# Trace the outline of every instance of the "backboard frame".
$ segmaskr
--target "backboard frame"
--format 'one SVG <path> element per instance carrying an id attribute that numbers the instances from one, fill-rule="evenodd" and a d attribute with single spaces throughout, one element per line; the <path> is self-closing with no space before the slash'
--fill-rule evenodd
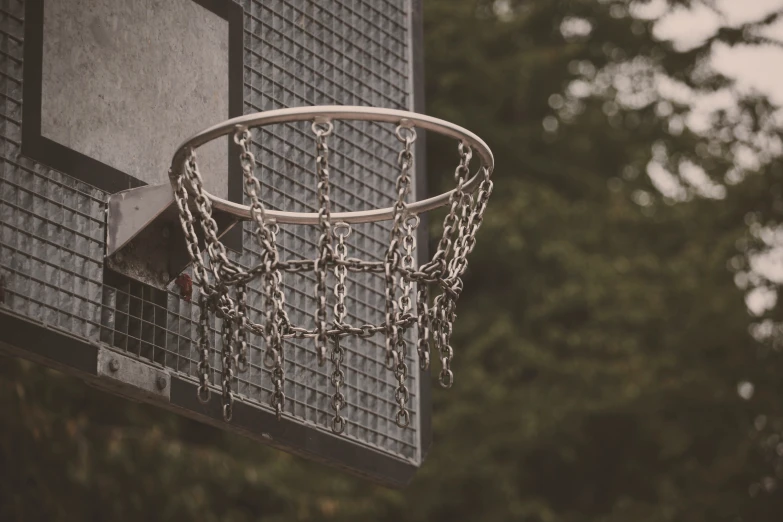
<path id="1" fill-rule="evenodd" d="M 150 361 L 128 357 L 121 350 L 100 342 L 87 341 L 57 326 L 39 321 L 18 313 L 0 304 L 0 352 L 39 362 L 80 378 L 89 384 L 130 399 L 152 404 L 221 429 L 246 436 L 277 448 L 337 467 L 383 485 L 401 487 L 408 483 L 426 457 L 432 443 L 431 418 L 431 382 L 429 370 L 421 373 L 419 380 L 419 411 L 418 420 L 419 454 L 415 461 L 396 457 L 287 417 L 278 422 L 272 411 L 241 400 L 237 401 L 232 422 L 224 423 L 219 400 L 202 405 L 196 398 L 197 380 Z M 23 95 L 25 100 L 22 130 L 22 153 L 71 176 L 112 192 L 129 187 L 118 170 L 113 175 L 118 184 L 112 187 L 101 187 L 100 179 L 85 179 L 85 173 L 113 168 L 59 145 L 40 135 L 40 88 L 41 48 L 34 43 L 43 39 L 43 0 L 27 0 L 25 7 L 24 86 Z M 421 0 L 412 0 L 410 14 L 410 76 L 413 111 L 424 112 L 422 9 Z M 231 42 L 239 41 L 239 52 L 232 52 L 230 68 L 239 67 L 238 98 L 233 87 L 232 115 L 241 115 L 243 108 L 243 11 L 240 5 L 228 0 L 192 0 L 209 9 L 223 7 L 239 15 L 239 29 Z M 424 155 L 425 137 L 421 132 L 416 145 L 416 197 L 426 197 L 426 184 Z M 419 259 L 427 259 L 426 216 L 423 215 L 419 233 Z M 237 165 L 230 165 L 230 172 L 234 173 L 241 201 L 241 172 Z M 84 171 L 78 175 L 73 170 L 76 165 Z M 229 153 L 228 158 L 238 158 L 237 154 Z"/>
<path id="2" fill-rule="evenodd" d="M 42 134 L 42 102 L 44 47 L 44 11 L 47 0 L 26 0 L 25 7 L 23 93 L 25 104 L 22 123 L 22 153 L 34 160 L 110 193 L 146 185 L 143 181 L 121 170 L 55 141 Z M 228 22 L 228 118 L 243 115 L 244 65 L 243 61 L 244 45 L 243 39 L 244 13 L 242 6 L 232 1 L 216 0 L 190 0 Z M 227 139 L 227 198 L 232 201 L 242 204 L 243 188 L 236 145 Z M 234 251 L 242 251 L 242 237 L 241 230 L 236 229 L 227 231 L 224 243 Z"/>

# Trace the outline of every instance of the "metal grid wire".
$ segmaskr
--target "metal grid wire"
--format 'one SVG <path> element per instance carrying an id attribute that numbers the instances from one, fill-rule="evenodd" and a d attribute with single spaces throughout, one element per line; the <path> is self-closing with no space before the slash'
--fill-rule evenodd
<path id="1" fill-rule="evenodd" d="M 22 96 L 23 0 L 0 0 L 0 269 L 7 278 L 6 305 L 18 313 L 57 326 L 86 339 L 99 341 L 193 377 L 199 359 L 191 341 L 199 309 L 171 290 L 163 292 L 103 271 L 105 193 L 20 155 Z M 407 3 L 394 0 L 240 0 L 245 11 L 244 56 L 244 113 L 294 106 L 326 104 L 370 105 L 405 109 L 410 107 Z M 403 431 L 394 424 L 396 380 L 383 363 L 384 339 L 380 335 L 368 340 L 346 339 L 346 436 L 389 453 L 417 459 L 417 369 L 410 377 L 412 425 Z M 334 211 L 365 209 L 392 205 L 398 146 L 391 126 L 362 122 L 337 122 L 330 140 Z M 314 140 L 308 124 L 277 125 L 255 132 L 253 142 L 265 201 L 271 209 L 315 211 Z M 313 341 L 286 342 L 286 412 L 326 430 L 333 414 L 329 406 L 331 364 L 318 368 Z M 349 273 L 347 297 L 348 321 L 356 324 L 382 322 L 384 311 L 383 278 L 378 274 Z M 293 322 L 312 328 L 315 280 L 313 274 L 285 274 L 286 308 Z M 259 340 L 251 338 L 250 371 L 240 375 L 236 387 L 242 398 L 266 407 L 271 391 L 269 372 L 263 368 Z M 389 223 L 356 225 L 348 242 L 348 255 L 373 260 L 382 259 L 389 237 Z M 317 230 L 313 227 L 283 226 L 279 238 L 282 259 L 313 257 L 316 253 Z M 260 254 L 248 223 L 244 231 L 244 251 L 236 257 L 241 264 L 256 265 Z M 263 298 L 256 286 L 247 295 L 253 321 L 260 321 Z M 220 337 L 213 334 L 213 382 L 218 382 Z"/>

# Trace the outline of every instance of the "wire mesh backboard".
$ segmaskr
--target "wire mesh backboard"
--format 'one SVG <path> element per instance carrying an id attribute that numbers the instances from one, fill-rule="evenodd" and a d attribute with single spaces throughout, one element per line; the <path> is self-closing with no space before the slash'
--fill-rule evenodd
<path id="1" fill-rule="evenodd" d="M 138 3 L 121 0 L 0 0 L 0 134 L 2 141 L 0 172 L 0 275 L 4 298 L 0 306 L 0 348 L 76 374 L 116 393 L 146 400 L 177 412 L 349 470 L 393 486 L 406 483 L 424 459 L 430 442 L 429 378 L 415 370 L 410 376 L 412 424 L 404 430 L 395 424 L 394 375 L 384 367 L 383 337 L 347 343 L 346 388 L 348 428 L 338 437 L 328 430 L 331 422 L 329 369 L 317 366 L 314 344 L 307 340 L 286 342 L 286 415 L 278 422 L 268 405 L 271 383 L 257 340 L 251 339 L 250 368 L 235 384 L 240 397 L 232 423 L 223 422 L 219 399 L 203 406 L 195 396 L 198 357 L 192 340 L 199 309 L 174 284 L 163 291 L 115 273 L 105 267 L 105 204 L 111 192 L 163 180 L 175 145 L 202 128 L 239 114 L 296 106 L 342 104 L 420 110 L 419 2 L 396 0 L 241 0 L 170 0 Z M 366 121 L 337 124 L 331 144 L 334 211 L 387 207 L 394 202 L 397 146 L 392 127 Z M 317 207 L 313 138 L 308 126 L 292 124 L 267 127 L 254 135 L 253 143 L 268 208 L 311 212 Z M 349 310 L 355 324 L 383 322 L 384 282 L 381 274 L 350 273 Z M 204 152 L 211 192 L 242 202 L 241 173 L 223 145 Z M 287 310 L 293 322 L 312 325 L 315 281 L 311 274 L 286 274 Z M 382 259 L 389 240 L 389 223 L 356 225 L 348 241 L 350 252 L 367 259 Z M 316 256 L 317 230 L 313 227 L 283 226 L 279 238 L 282 258 Z M 248 266 L 259 263 L 249 224 L 227 240 L 236 260 Z M 263 295 L 252 287 L 247 300 L 252 314 L 260 314 Z M 416 184 L 419 198 L 425 182 L 419 175 Z M 219 353 L 215 351 L 213 368 L 219 368 Z"/>

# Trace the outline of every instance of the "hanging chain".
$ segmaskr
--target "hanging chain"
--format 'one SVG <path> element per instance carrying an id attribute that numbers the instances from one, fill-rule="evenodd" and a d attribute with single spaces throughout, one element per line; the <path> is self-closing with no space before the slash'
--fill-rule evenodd
<path id="1" fill-rule="evenodd" d="M 464 190 L 464 186 L 467 180 L 469 172 L 469 164 L 472 157 L 472 150 L 460 143 L 459 146 L 460 161 L 455 171 L 454 177 L 457 184 L 449 199 L 449 210 L 443 222 L 443 231 L 434 255 L 431 261 L 421 268 L 425 271 L 437 271 L 444 274 L 447 264 L 447 259 L 452 248 L 453 241 L 453 237 L 456 231 L 458 220 L 458 211 L 463 200 Z"/>
<path id="2" fill-rule="evenodd" d="M 283 332 L 286 328 L 288 318 L 284 309 L 285 299 L 282 289 L 282 275 L 280 271 L 272 267 L 272 257 L 267 257 L 264 279 L 265 285 L 265 333 L 264 337 L 266 348 L 264 363 L 266 367 L 271 369 L 274 391 L 269 402 L 275 410 L 278 421 L 281 418 L 285 403 L 284 382 L 285 378 L 284 371 L 285 356 L 284 351 Z M 275 224 L 267 228 L 270 243 L 277 250 L 277 234 L 279 230 L 279 226 Z"/>
<path id="3" fill-rule="evenodd" d="M 266 326 L 264 330 L 264 340 L 266 347 L 264 358 L 264 365 L 271 369 L 272 382 L 274 390 L 270 398 L 270 404 L 274 409 L 279 421 L 281 418 L 285 403 L 284 382 L 284 358 L 283 341 L 280 331 L 280 303 L 277 289 L 281 284 L 281 277 L 279 272 L 270 272 L 265 275 L 265 316 Z"/>
<path id="4" fill-rule="evenodd" d="M 396 181 L 397 198 L 394 208 L 390 243 L 385 260 L 385 273 L 386 321 L 388 329 L 386 339 L 386 364 L 393 370 L 398 383 L 395 393 L 398 409 L 395 420 L 398 427 L 405 428 L 410 424 L 410 413 L 406 406 L 410 396 L 406 382 L 408 377 L 407 354 L 407 342 L 405 338 L 405 329 L 397 326 L 401 318 L 410 313 L 411 305 L 410 291 L 411 287 L 410 279 L 402 277 L 401 285 L 403 292 L 399 302 L 395 302 L 397 271 L 401 268 L 413 269 L 413 237 L 407 243 L 403 235 L 403 226 L 410 231 L 411 227 L 405 225 L 409 219 L 417 218 L 409 216 L 407 212 L 407 201 L 411 184 L 410 171 L 413 165 L 413 154 L 412 147 L 416 139 L 415 129 L 401 124 L 395 129 L 396 138 L 404 145 L 398 156 L 399 174 Z M 407 256 L 401 256 L 400 251 L 401 247 L 406 249 Z"/>
<path id="5" fill-rule="evenodd" d="M 331 406 L 335 413 L 332 422 L 332 431 L 338 435 L 346 429 L 347 421 L 340 412 L 346 404 L 346 399 L 341 389 L 345 381 L 345 375 L 342 366 L 344 360 L 345 352 L 340 343 L 339 336 L 334 336 L 332 341 L 333 347 L 331 354 L 331 358 L 334 368 L 331 378 L 332 385 L 336 388 L 332 397 Z M 347 268 L 345 264 L 336 263 L 334 267 L 334 273 L 336 281 L 334 288 L 334 293 L 336 300 L 333 310 L 335 327 L 346 326 L 345 319 L 347 312 L 345 304 Z M 336 259 L 343 262 L 347 257 L 347 247 L 345 241 L 350 236 L 351 228 L 347 223 L 336 223 L 333 231 L 337 237 L 338 242 L 336 246 Z"/>
<path id="6" fill-rule="evenodd" d="M 341 347 L 339 337 L 333 338 L 333 348 L 331 357 L 334 367 L 331 377 L 331 381 L 335 388 L 335 392 L 332 397 L 331 402 L 331 406 L 335 413 L 332 422 L 332 431 L 337 434 L 341 434 L 345 429 L 347 425 L 347 419 L 339 413 L 346 406 L 346 399 L 344 395 L 340 390 L 345 382 L 345 377 L 342 365 L 346 351 Z"/>
<path id="7" fill-rule="evenodd" d="M 450 339 L 453 328 L 453 322 L 456 318 L 455 309 L 455 301 L 462 288 L 462 282 L 458 273 L 446 270 L 450 267 L 454 267 L 454 263 L 447 260 L 454 242 L 454 234 L 458 233 L 457 244 L 454 248 L 454 259 L 461 255 L 460 249 L 465 232 L 464 228 L 458 231 L 456 229 L 460 220 L 457 215 L 466 216 L 465 204 L 470 202 L 473 198 L 465 198 L 464 186 L 469 174 L 469 166 L 472 156 L 472 149 L 461 142 L 458 146 L 460 161 L 455 171 L 454 176 L 457 186 L 451 195 L 449 211 L 444 221 L 443 234 L 431 264 L 446 278 L 444 292 L 436 297 L 430 315 L 434 331 L 435 343 L 439 351 L 441 366 L 439 381 L 442 387 L 449 388 L 453 385 L 453 373 L 451 369 L 451 364 L 453 357 L 453 350 L 450 344 Z"/>
<path id="8" fill-rule="evenodd" d="M 329 122 L 322 123 L 314 122 L 311 128 L 316 137 L 316 172 L 318 179 L 317 190 L 319 203 L 318 214 L 320 233 L 318 244 L 318 255 L 314 268 L 316 279 L 316 297 L 317 301 L 315 316 L 317 335 L 316 346 L 318 361 L 320 366 L 325 365 L 328 339 L 327 330 L 327 291 L 326 284 L 328 264 L 333 257 L 332 240 L 332 229 L 330 220 L 331 204 L 330 200 L 329 159 L 329 149 L 327 141 L 333 130 L 333 125 Z"/>
<path id="9" fill-rule="evenodd" d="M 451 368 L 451 364 L 453 357 L 453 350 L 450 344 L 450 340 L 453 327 L 453 323 L 456 318 L 454 311 L 454 306 L 455 302 L 444 293 L 436 297 L 434 305 L 430 312 L 435 338 L 436 345 L 439 351 L 441 363 L 441 371 L 439 375 L 439 381 L 441 386 L 445 388 L 450 388 L 453 384 L 454 377 Z"/>
<path id="10" fill-rule="evenodd" d="M 186 240 L 186 247 L 193 263 L 194 279 L 201 289 L 199 301 L 200 309 L 198 328 L 199 364 L 198 363 L 199 378 L 198 397 L 201 402 L 209 401 L 211 394 L 209 388 L 211 368 L 209 361 L 210 352 L 209 333 L 209 300 L 223 300 L 228 299 L 225 288 L 221 289 L 221 294 L 216 293 L 216 287 L 209 283 L 208 272 L 202 258 L 193 224 L 194 220 L 189 208 L 188 199 L 188 192 L 183 182 L 186 178 L 195 194 L 193 199 L 205 237 L 211 270 L 216 282 L 224 276 L 235 272 L 235 267 L 227 257 L 225 248 L 217 237 L 218 228 L 211 215 L 212 211 L 211 202 L 203 190 L 203 180 L 198 169 L 195 152 L 191 150 L 185 163 L 184 172 L 177 179 L 175 194 L 180 220 Z M 229 422 L 233 414 L 233 394 L 231 390 L 233 375 L 233 354 L 234 334 L 230 319 L 223 317 L 222 381 L 223 403 L 223 418 Z M 220 303 L 214 307 L 220 309 Z"/>
<path id="11" fill-rule="evenodd" d="M 419 358 L 420 369 L 423 371 L 429 370 L 430 362 L 430 350 L 429 346 L 430 334 L 429 323 L 430 315 L 428 306 L 429 294 L 427 283 L 418 282 L 417 285 L 417 325 L 418 329 L 417 350 Z"/>
<path id="12" fill-rule="evenodd" d="M 236 365 L 238 372 L 245 373 L 249 368 L 248 352 L 247 329 L 248 318 L 247 317 L 247 289 L 245 284 L 238 284 L 236 291 L 236 301 L 237 305 L 236 310 L 237 329 L 236 333 L 237 359 Z"/>
<path id="13" fill-rule="evenodd" d="M 473 214 L 473 199 L 472 194 L 464 193 L 460 205 L 460 216 L 457 238 L 454 243 L 453 256 L 448 265 L 448 272 L 447 281 L 453 281 L 464 273 L 467 266 L 466 255 L 467 253 L 466 240 L 470 231 L 470 224 Z"/>
<path id="14" fill-rule="evenodd" d="M 209 312 L 207 304 L 207 296 L 201 291 L 199 298 L 199 318 L 197 330 L 199 354 L 198 373 L 199 378 L 198 397 L 201 402 L 205 403 L 209 401 L 211 394 L 209 387 L 210 381 L 211 367 L 209 361 L 209 353 L 210 349 L 209 336 Z"/>
<path id="15" fill-rule="evenodd" d="M 416 139 L 416 134 L 414 129 L 400 125 L 396 129 L 395 133 L 399 141 L 403 143 L 403 148 L 398 155 L 399 174 L 395 184 L 397 192 L 397 197 L 393 210 L 393 220 L 390 241 L 384 261 L 385 293 L 385 315 L 387 331 L 386 340 L 386 364 L 389 369 L 393 369 L 399 364 L 399 355 L 395 349 L 399 332 L 397 323 L 400 317 L 395 300 L 397 273 L 400 266 L 400 243 L 402 235 L 401 231 L 407 208 L 407 198 L 410 191 L 410 172 L 413 162 L 412 146 Z"/>
<path id="16" fill-rule="evenodd" d="M 234 359 L 234 355 L 233 351 L 235 338 L 235 330 L 232 325 L 232 320 L 224 317 L 222 327 L 222 376 L 223 410 L 223 417 L 226 422 L 230 422 L 233 416 L 233 410 L 234 396 L 231 388 L 234 375 L 233 367 Z"/>
<path id="17" fill-rule="evenodd" d="M 488 201 L 493 189 L 493 184 L 488 169 L 482 168 L 483 179 L 479 187 L 478 193 L 474 203 L 471 197 L 463 197 L 464 204 L 462 210 L 462 215 L 460 235 L 453 259 L 449 266 L 450 278 L 455 279 L 463 275 L 467 267 L 467 255 L 471 253 L 476 243 L 475 236 L 483 220 L 483 216 L 487 206 Z"/>
<path id="18" fill-rule="evenodd" d="M 194 194 L 194 201 L 201 226 L 205 236 L 205 241 L 212 271 L 216 282 L 224 277 L 236 273 L 240 268 L 228 259 L 225 246 L 219 241 L 218 234 L 219 230 L 216 222 L 212 216 L 212 204 L 210 198 L 206 194 L 203 188 L 203 179 L 199 171 L 195 150 L 191 150 L 185 163 L 184 175 L 188 178 Z"/>
<path id="19" fill-rule="evenodd" d="M 339 327 L 345 325 L 345 318 L 347 314 L 347 310 L 345 305 L 346 289 L 347 265 L 344 263 L 347 258 L 347 246 L 345 241 L 351 234 L 351 226 L 343 222 L 334 224 L 334 232 L 337 237 L 338 242 L 335 249 L 336 253 L 334 272 L 336 283 L 334 289 L 334 293 L 336 300 L 334 307 L 335 326 Z"/>
<path id="20" fill-rule="evenodd" d="M 398 426 L 404 428 L 410 424 L 410 413 L 406 406 L 410 396 L 406 383 L 409 370 L 407 363 L 407 341 L 405 337 L 405 328 L 399 328 L 396 343 L 396 351 L 400 355 L 394 372 L 399 384 L 395 392 L 395 398 L 398 404 L 398 411 L 395 419 Z M 414 253 L 416 247 L 415 232 L 419 222 L 418 216 L 408 216 L 405 221 L 405 233 L 402 239 L 402 246 L 404 253 L 401 259 L 401 267 L 405 269 L 413 269 L 415 264 Z M 412 281 L 408 278 L 400 278 L 401 295 L 398 301 L 398 318 L 411 313 L 412 306 L 411 297 Z"/>
<path id="21" fill-rule="evenodd" d="M 255 163 L 255 157 L 251 150 L 252 136 L 248 128 L 238 127 L 234 135 L 234 142 L 241 147 L 240 162 L 243 173 L 245 193 L 250 200 L 251 217 L 256 226 L 255 235 L 261 249 L 261 260 L 264 271 L 277 264 L 279 260 L 279 254 L 277 246 L 273 238 L 272 226 L 274 222 L 266 218 L 266 210 L 260 199 L 261 185 L 259 179 L 254 175 Z"/>
<path id="22" fill-rule="evenodd" d="M 429 339 L 430 335 L 429 324 L 429 310 L 428 306 L 429 294 L 429 289 L 427 283 L 423 281 L 417 281 L 417 311 L 416 315 L 418 332 L 417 333 L 417 351 L 419 359 L 419 366 L 422 371 L 429 371 L 430 359 Z M 408 251 L 406 257 L 406 262 L 403 263 L 403 267 L 408 266 L 413 267 L 413 251 Z M 413 246 L 412 250 L 416 248 L 414 231 L 408 226 L 406 239 L 410 235 Z M 419 218 L 416 216 L 415 229 L 419 224 Z M 411 278 L 407 278 L 408 284 L 410 284 Z"/>
<path id="23" fill-rule="evenodd" d="M 415 236 L 416 230 L 419 224 L 419 217 L 414 215 L 409 215 L 404 222 L 405 232 L 402 238 L 402 246 L 404 253 L 401 259 L 401 268 L 404 270 L 412 270 L 415 266 L 414 254 L 416 249 L 416 240 Z M 412 307 L 411 300 L 412 281 L 408 278 L 402 277 L 400 283 L 402 294 L 398 302 L 401 315 L 403 315 L 410 312 Z"/>
<path id="24" fill-rule="evenodd" d="M 194 219 L 189 207 L 189 196 L 185 184 L 185 179 L 188 172 L 186 169 L 186 175 L 181 175 L 177 177 L 177 186 L 175 190 L 175 201 L 178 207 L 180 223 L 185 237 L 188 254 L 193 267 L 193 279 L 200 288 L 203 293 L 210 294 L 211 290 L 209 286 L 207 270 L 203 262 L 197 236 L 193 225 Z M 195 182 L 190 179 L 191 185 Z"/>
<path id="25" fill-rule="evenodd" d="M 385 262 L 385 315 L 386 337 L 385 341 L 386 345 L 386 366 L 390 369 L 394 369 L 398 362 L 398 355 L 394 349 L 398 333 L 398 327 L 396 319 L 397 312 L 395 298 L 396 276 L 395 269 L 399 261 L 399 251 L 388 249 Z M 390 245 L 396 248 L 398 241 L 394 236 Z"/>
<path id="26" fill-rule="evenodd" d="M 258 243 L 262 248 L 259 275 L 263 275 L 266 296 L 265 309 L 265 324 L 263 335 L 266 347 L 264 365 L 271 369 L 274 390 L 269 401 L 279 419 L 281 418 L 285 403 L 284 384 L 284 355 L 283 334 L 291 326 L 284 308 L 284 294 L 282 290 L 282 276 L 277 266 L 279 262 L 279 253 L 276 237 L 280 227 L 271 220 L 267 219 L 265 208 L 260 199 L 261 185 L 254 173 L 255 165 L 255 157 L 250 149 L 252 136 L 248 128 L 238 127 L 234 135 L 234 140 L 241 148 L 240 161 L 243 172 L 245 192 L 250 200 L 251 217 L 256 225 L 255 236 Z M 242 333 L 242 326 L 249 327 L 246 321 L 246 313 L 243 313 L 243 322 L 239 324 Z"/>
<path id="27" fill-rule="evenodd" d="M 333 134 L 333 123 L 317 120 L 310 126 L 315 135 L 319 234 L 316 259 L 281 260 L 276 239 L 279 229 L 260 200 L 261 184 L 256 176 L 251 133 L 246 127 L 237 126 L 233 139 L 241 149 L 240 162 L 260 259 L 256 266 L 245 268 L 231 261 L 219 237 L 218 227 L 212 216 L 212 200 L 204 189 L 194 150 L 189 150 L 174 189 L 179 217 L 193 269 L 193 282 L 200 288 L 198 329 L 198 398 L 203 402 L 209 401 L 212 372 L 210 318 L 213 311 L 221 319 L 223 419 L 231 421 L 235 399 L 234 380 L 237 373 L 250 369 L 248 331 L 263 338 L 265 348 L 263 363 L 271 372 L 273 390 L 269 400 L 279 420 L 285 408 L 285 339 L 315 338 L 319 366 L 325 363 L 328 350 L 333 366 L 330 380 L 335 389 L 330 402 L 334 413 L 331 430 L 340 435 L 349 424 L 342 412 L 348 403 L 344 393 L 346 351 L 339 338 L 349 335 L 365 339 L 382 332 L 386 339 L 385 365 L 394 372 L 397 382 L 394 393 L 397 404 L 396 424 L 404 429 L 411 423 L 410 402 L 407 330 L 416 324 L 418 337 L 416 347 L 422 372 L 430 368 L 430 340 L 434 342 L 441 363 L 440 384 L 448 389 L 453 383 L 451 338 L 456 317 L 456 303 L 462 291 L 462 281 L 493 186 L 490 167 L 482 166 L 480 185 L 475 196 L 465 191 L 473 152 L 467 144 L 459 143 L 459 162 L 454 175 L 457 186 L 450 195 L 442 235 L 431 260 L 417 268 L 415 260 L 418 217 L 407 212 L 416 129 L 405 120 L 394 131 L 402 146 L 397 159 L 398 172 L 389 245 L 382 261 L 367 261 L 348 257 L 346 241 L 352 230 L 346 223 L 331 224 L 330 176 L 328 138 Z M 380 324 L 347 324 L 346 286 L 347 272 L 383 273 L 385 284 L 385 322 Z M 286 312 L 282 274 L 314 271 L 316 282 L 315 328 L 308 329 L 292 324 Z M 249 320 L 248 283 L 263 281 L 263 324 L 257 324 Z M 335 279 L 333 321 L 328 323 L 327 282 L 331 266 Z M 430 283 L 442 289 L 430 305 Z M 197 220 L 203 231 L 203 252 L 194 226 Z M 416 310 L 413 314 L 412 284 L 416 283 Z"/>

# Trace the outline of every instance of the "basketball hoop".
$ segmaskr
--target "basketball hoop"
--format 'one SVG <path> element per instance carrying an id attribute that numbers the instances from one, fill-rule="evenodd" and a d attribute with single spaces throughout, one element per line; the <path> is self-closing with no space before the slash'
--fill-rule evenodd
<path id="1" fill-rule="evenodd" d="M 418 338 L 415 344 L 421 369 L 429 369 L 431 342 L 437 348 L 441 364 L 439 383 L 447 389 L 453 385 L 451 336 L 456 304 L 462 290 L 462 279 L 493 185 L 490 178 L 495 164 L 491 151 L 477 135 L 452 123 L 407 111 L 349 106 L 320 106 L 276 110 L 234 118 L 205 130 L 184 142 L 175 153 L 170 170 L 170 177 L 193 271 L 193 281 L 201 290 L 198 300 L 201 312 L 198 329 L 199 365 L 199 399 L 206 403 L 209 399 L 209 313 L 222 318 L 222 387 L 224 420 L 231 421 L 234 397 L 231 387 L 234 374 L 248 369 L 248 332 L 262 337 L 265 347 L 264 364 L 271 370 L 274 389 L 270 403 L 280 419 L 286 398 L 283 390 L 285 358 L 283 340 L 314 338 L 319 365 L 332 360 L 331 382 L 334 386 L 332 431 L 342 434 L 348 422 L 340 412 L 347 403 L 341 389 L 344 384 L 342 336 L 366 338 L 382 333 L 386 338 L 385 363 L 399 382 L 395 391 L 397 425 L 405 429 L 410 423 L 408 377 L 406 332 L 416 325 Z M 361 120 L 395 124 L 396 128 L 389 136 L 401 143 L 397 159 L 396 202 L 392 207 L 362 211 L 332 213 L 330 195 L 329 142 L 336 120 Z M 316 149 L 317 213 L 277 211 L 265 208 L 259 197 L 261 185 L 254 173 L 256 162 L 251 150 L 251 129 L 270 124 L 310 121 Z M 457 140 L 459 159 L 454 175 L 456 188 L 426 200 L 408 202 L 417 128 L 435 132 Z M 231 136 L 241 150 L 240 159 L 246 195 L 251 205 L 245 206 L 214 196 L 204 189 L 195 151 L 200 146 L 223 136 Z M 378 324 L 353 325 L 346 322 L 346 272 L 375 272 L 385 276 L 385 322 Z M 262 254 L 258 265 L 246 268 L 229 259 L 212 215 L 214 208 L 255 224 L 254 237 Z M 316 280 L 316 305 L 313 328 L 292 324 L 285 310 L 282 272 L 313 272 Z M 346 240 L 351 232 L 351 224 L 392 220 L 390 239 L 383 261 L 368 261 L 349 256 Z M 281 260 L 277 243 L 279 224 L 315 225 L 321 231 L 313 257 L 307 259 Z M 447 205 L 448 211 L 434 257 L 417 268 L 414 259 L 419 214 Z M 265 293 L 263 323 L 250 322 L 245 297 L 248 283 L 260 280 Z M 335 278 L 332 313 L 327 305 L 327 275 L 330 270 Z M 481 164 L 471 177 L 470 164 L 475 151 Z M 198 225 L 203 233 L 205 247 L 202 252 L 196 231 Z M 430 287 L 441 289 L 430 303 Z M 416 310 L 414 314 L 412 292 L 416 284 Z"/>

